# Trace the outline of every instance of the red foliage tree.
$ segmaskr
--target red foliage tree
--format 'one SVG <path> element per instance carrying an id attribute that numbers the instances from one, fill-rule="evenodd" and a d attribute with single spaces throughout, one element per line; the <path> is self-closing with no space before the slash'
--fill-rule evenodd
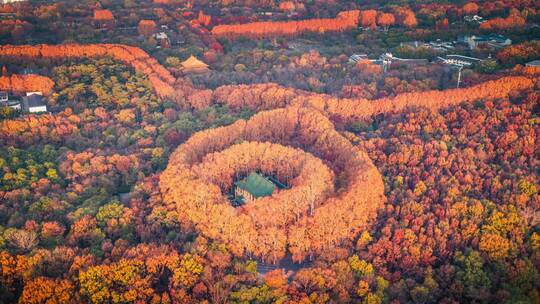
<path id="1" fill-rule="evenodd" d="M 156 23 L 152 20 L 141 20 L 138 25 L 138 30 L 139 34 L 147 38 L 149 37 L 156 32 L 157 28 L 157 27 Z"/>
<path id="2" fill-rule="evenodd" d="M 479 6 L 474 2 L 468 2 L 463 6 L 463 10 L 466 15 L 473 15 L 477 14 L 479 10 Z"/>
<path id="3" fill-rule="evenodd" d="M 38 91 L 42 93 L 47 96 L 51 94 L 53 90 L 54 82 L 50 78 L 43 76 L 35 75 L 29 74 L 31 75 L 22 75 L 0 76 L 0 91 L 7 91 L 19 93 L 32 92 Z"/>
<path id="4" fill-rule="evenodd" d="M 211 16 L 207 15 L 206 16 L 202 10 L 200 10 L 198 15 L 197 20 L 200 24 L 204 26 L 208 26 L 211 24 L 212 20 Z"/>
<path id="5" fill-rule="evenodd" d="M 395 24 L 395 18 L 393 14 L 389 13 L 379 13 L 377 16 L 377 23 L 378 25 L 383 27 L 386 29 L 391 26 Z"/>
<path id="6" fill-rule="evenodd" d="M 175 82 L 175 78 L 161 65 L 140 48 L 117 44 L 91 44 L 87 45 L 67 44 L 65 45 L 38 45 L 34 46 L 26 45 L 4 45 L 0 46 L 0 56 L 5 57 L 15 57 L 28 59 L 37 58 L 57 59 L 72 58 L 94 58 L 98 57 L 109 56 L 115 59 L 133 67 L 136 71 L 147 75 L 155 90 L 158 96 L 165 98 L 174 98 L 176 94 L 171 85 Z"/>
<path id="7" fill-rule="evenodd" d="M 360 12 L 360 23 L 362 27 L 364 27 L 375 28 L 377 24 L 377 11 L 375 10 L 364 10 Z"/>
<path id="8" fill-rule="evenodd" d="M 347 11 L 339 13 L 336 18 L 330 19 L 312 19 L 299 21 L 277 22 L 258 22 L 236 25 L 218 25 L 212 29 L 212 34 L 218 37 L 223 37 L 231 39 L 235 39 L 243 36 L 257 39 L 262 38 L 268 38 L 280 36 L 292 37 L 305 32 L 317 32 L 321 33 L 328 32 L 341 32 L 356 28 L 359 20 L 360 11 Z"/>
<path id="9" fill-rule="evenodd" d="M 518 27 L 522 27 L 526 24 L 526 20 L 521 15 L 519 11 L 513 10 L 508 17 L 504 18 L 494 18 L 487 21 L 481 24 L 480 28 L 484 30 L 504 30 Z"/>

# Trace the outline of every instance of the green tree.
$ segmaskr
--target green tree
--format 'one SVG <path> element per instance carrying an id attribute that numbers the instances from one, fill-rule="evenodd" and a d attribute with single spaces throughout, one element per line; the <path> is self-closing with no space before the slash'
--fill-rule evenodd
<path id="1" fill-rule="evenodd" d="M 99 208 L 97 215 L 96 213 L 96 217 L 99 226 L 104 227 L 106 226 L 108 221 L 114 219 L 119 219 L 121 216 L 122 218 L 124 206 L 120 203 L 118 201 L 114 201 L 112 202 L 107 204 Z"/>
<path id="2" fill-rule="evenodd" d="M 349 258 L 349 264 L 351 268 L 354 272 L 360 276 L 369 276 L 373 274 L 374 270 L 372 264 L 369 263 L 364 260 L 360 260 L 358 256 L 357 255 L 353 255 L 353 256 Z"/>
<path id="3" fill-rule="evenodd" d="M 464 254 L 458 251 L 455 255 L 454 260 L 455 264 L 460 268 L 456 273 L 457 278 L 464 288 L 464 294 L 467 298 L 480 301 L 486 300 L 490 293 L 491 283 L 490 277 L 488 273 L 484 268 L 484 261 L 479 252 L 474 250 L 470 250 Z"/>
<path id="4" fill-rule="evenodd" d="M 491 74 L 498 70 L 499 66 L 497 61 L 493 59 L 489 59 L 481 61 L 477 64 L 475 68 L 477 72 L 487 74 Z"/>

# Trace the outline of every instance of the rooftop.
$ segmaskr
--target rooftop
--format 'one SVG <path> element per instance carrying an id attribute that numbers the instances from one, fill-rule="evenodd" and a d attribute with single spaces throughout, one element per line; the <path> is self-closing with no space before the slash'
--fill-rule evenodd
<path id="1" fill-rule="evenodd" d="M 208 68 L 208 65 L 202 61 L 198 59 L 192 55 L 185 61 L 180 64 L 185 68 L 189 69 L 198 68 Z"/>
<path id="2" fill-rule="evenodd" d="M 33 94 L 28 96 L 23 97 L 24 102 L 27 107 L 27 108 L 40 107 L 45 105 L 45 104 L 43 100 L 43 96 L 37 94 Z"/>
<path id="3" fill-rule="evenodd" d="M 536 60 L 526 63 L 526 66 L 533 67 L 540 67 L 540 60 Z"/>
<path id="4" fill-rule="evenodd" d="M 247 191 L 253 195 L 253 197 L 258 198 L 271 195 L 277 187 L 274 183 L 273 183 L 268 179 L 261 175 L 255 172 L 252 172 L 245 178 L 235 183 L 236 187 L 240 188 Z"/>

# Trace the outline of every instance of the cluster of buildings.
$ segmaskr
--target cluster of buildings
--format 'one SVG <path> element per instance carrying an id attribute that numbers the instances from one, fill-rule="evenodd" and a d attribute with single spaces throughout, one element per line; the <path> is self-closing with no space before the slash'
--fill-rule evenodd
<path id="1" fill-rule="evenodd" d="M 455 49 L 454 42 L 447 42 L 440 40 L 442 39 L 437 39 L 437 40 L 429 42 L 411 41 L 413 42 L 404 42 L 400 43 L 400 46 L 407 46 L 415 48 L 421 48 L 421 47 L 435 50 L 439 52 L 445 52 L 450 51 Z"/>
<path id="2" fill-rule="evenodd" d="M 473 16 L 468 15 L 464 17 L 464 21 L 465 21 L 469 23 L 473 23 L 478 24 L 478 25 L 483 23 L 487 21 L 482 17 L 477 15 L 473 15 Z"/>
<path id="3" fill-rule="evenodd" d="M 405 59 L 393 56 L 393 53 L 384 53 L 377 59 L 369 59 L 367 54 L 354 54 L 349 57 L 349 62 L 354 63 L 361 61 L 366 60 L 383 67 L 383 71 L 386 72 L 394 62 L 399 62 L 409 64 L 426 64 L 430 62 L 426 59 Z M 462 70 L 465 68 L 469 68 L 482 61 L 483 59 L 467 56 L 453 54 L 451 55 L 446 55 L 443 57 L 438 56 L 436 62 L 441 63 L 453 68 L 457 68 L 458 74 L 457 87 L 459 88 L 461 81 Z M 538 60 L 536 64 L 540 64 L 540 60 Z M 534 62 L 529 66 L 533 66 Z"/>
<path id="4" fill-rule="evenodd" d="M 376 64 L 382 65 L 386 63 L 389 64 L 393 62 L 399 62 L 421 64 L 425 64 L 429 62 L 427 59 L 408 59 L 400 58 L 395 56 L 391 53 L 388 52 L 383 54 L 377 59 L 369 59 L 367 54 L 354 54 L 349 57 L 349 62 L 354 63 L 365 60 L 372 62 Z M 479 63 L 483 59 L 462 55 L 451 54 L 441 57 L 437 57 L 437 61 L 445 64 L 452 65 L 462 65 L 466 67 L 474 66 L 474 64 Z M 540 60 L 537 61 L 540 63 Z"/>
<path id="5" fill-rule="evenodd" d="M 471 50 L 475 49 L 481 45 L 486 45 L 498 49 L 508 46 L 512 44 L 512 40 L 501 35 L 493 34 L 488 35 L 478 35 L 480 36 L 472 35 L 466 35 L 458 37 L 457 43 L 465 44 Z"/>
<path id="6" fill-rule="evenodd" d="M 349 57 L 349 62 L 354 63 L 361 61 L 369 61 L 375 64 L 382 66 L 384 71 L 386 72 L 393 62 L 398 62 L 410 64 L 425 64 L 429 63 L 429 59 L 411 59 L 401 58 L 394 56 L 391 52 L 387 52 L 380 55 L 378 59 L 369 59 L 367 54 L 354 54 Z"/>
<path id="7" fill-rule="evenodd" d="M 453 41 L 443 41 L 440 39 L 428 42 L 418 42 L 420 41 L 404 42 L 399 45 L 401 46 L 407 46 L 415 48 L 421 48 L 419 47 L 428 48 L 443 53 L 455 50 L 458 47 L 464 47 L 470 50 L 473 50 L 481 46 L 487 46 L 495 49 L 499 49 L 512 44 L 512 40 L 501 35 L 492 34 L 490 35 L 465 35 L 459 36 L 457 40 Z"/>
<path id="8" fill-rule="evenodd" d="M 167 25 L 161 25 L 159 29 L 156 33 L 152 34 L 152 38 L 156 41 L 156 48 L 168 48 L 175 45 L 181 45 L 186 43 L 185 38 L 169 28 Z"/>
<path id="9" fill-rule="evenodd" d="M 12 108 L 13 110 L 20 111 L 28 113 L 38 113 L 47 112 L 47 108 L 46 104 L 43 99 L 43 96 L 41 92 L 27 92 L 25 97 L 24 95 L 21 100 L 17 99 L 12 99 L 7 92 L 0 91 L 0 106 Z"/>
<path id="10" fill-rule="evenodd" d="M 0 0 L 0 4 L 5 4 L 19 2 L 28 1 L 26 0 Z"/>

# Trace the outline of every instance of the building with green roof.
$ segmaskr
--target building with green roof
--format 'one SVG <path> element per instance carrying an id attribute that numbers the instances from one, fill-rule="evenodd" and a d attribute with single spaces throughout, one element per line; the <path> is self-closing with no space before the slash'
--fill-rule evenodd
<path id="1" fill-rule="evenodd" d="M 235 183 L 235 198 L 242 198 L 245 203 L 249 202 L 261 197 L 273 195 L 272 194 L 276 188 L 277 188 L 275 184 L 265 177 L 255 172 L 251 172 L 247 177 Z"/>

